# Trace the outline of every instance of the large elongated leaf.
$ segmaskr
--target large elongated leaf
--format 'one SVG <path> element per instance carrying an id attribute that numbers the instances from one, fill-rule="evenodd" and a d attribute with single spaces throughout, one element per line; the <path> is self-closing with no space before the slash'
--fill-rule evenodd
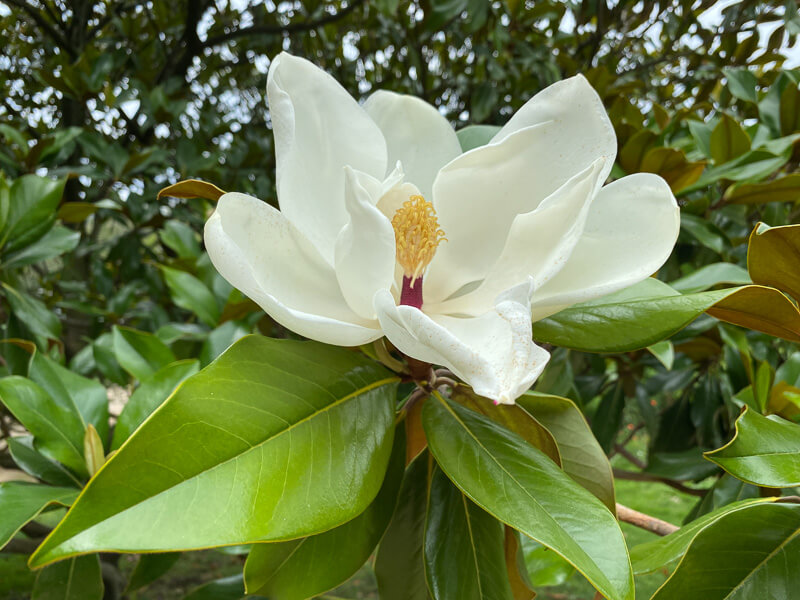
<path id="1" fill-rule="evenodd" d="M 800 225 L 792 225 L 772 228 L 760 222 L 754 229 L 750 237 L 748 247 L 748 269 L 754 282 L 762 285 L 771 286 L 786 291 L 796 299 L 800 299 L 800 269 L 797 268 L 800 261 Z"/>
<path id="2" fill-rule="evenodd" d="M 38 575 L 33 589 L 32 600 L 102 600 L 104 592 L 104 587 L 98 555 L 76 557 L 58 564 L 49 566 L 41 571 Z"/>
<path id="3" fill-rule="evenodd" d="M 181 382 L 198 371 L 199 363 L 195 359 L 175 362 L 162 368 L 149 378 L 142 382 L 129 399 L 120 415 L 114 430 L 114 435 L 111 447 L 112 451 L 118 449 L 136 428 L 156 409 L 160 406 Z"/>
<path id="4" fill-rule="evenodd" d="M 616 513 L 616 506 L 613 475 L 607 456 L 600 446 L 579 408 L 569 399 L 533 392 L 529 392 L 520 397 L 516 402 L 547 428 L 556 439 L 561 457 L 562 467 L 569 476 L 600 499 L 612 512 Z"/>
<path id="5" fill-rule="evenodd" d="M 103 550 L 130 551 L 163 551 L 292 539 L 326 531 L 360 514 L 377 494 L 387 466 L 392 443 L 396 378 L 379 365 L 349 351 L 320 344 L 249 336 L 239 341 L 207 368 L 187 380 L 129 439 L 92 479 L 70 512 L 30 559 L 35 567 L 78 553 Z"/>
<path id="6" fill-rule="evenodd" d="M 55 180 L 34 175 L 24 175 L 14 180 L 9 191 L 10 199 L 9 211 L 0 240 L 0 245 L 6 242 L 5 252 L 11 252 L 31 243 L 45 234 L 50 228 L 55 218 L 57 207 L 63 194 L 66 178 Z"/>
<path id="7" fill-rule="evenodd" d="M 258 594 L 283 600 L 304 600 L 332 589 L 347 580 L 363 566 L 376 546 L 387 527 L 393 513 L 405 466 L 405 445 L 402 433 L 396 435 L 392 455 L 382 487 L 377 496 L 364 512 L 351 521 L 321 534 L 291 541 L 254 545 L 248 557 L 244 570 L 245 586 L 248 594 Z"/>
<path id="8" fill-rule="evenodd" d="M 609 600 L 633 599 L 632 573 L 626 547 L 618 523 L 607 507 L 563 472 L 547 457 L 520 437 L 481 415 L 443 398 L 437 394 L 425 403 L 423 421 L 431 452 L 450 479 L 475 503 L 502 521 L 547 546 L 566 558 Z"/>
<path id="9" fill-rule="evenodd" d="M 764 502 L 772 502 L 775 498 L 766 498 L 762 499 L 751 499 L 735 502 L 713 511 L 685 525 L 678 530 L 664 537 L 632 547 L 630 553 L 634 573 L 638 575 L 651 572 L 664 567 L 681 557 L 697 534 L 711 524 L 728 514 Z"/>
<path id="10" fill-rule="evenodd" d="M 734 438 L 722 448 L 705 453 L 705 457 L 718 465 L 739 479 L 754 484 L 769 487 L 790 487 L 800 485 L 800 426 L 776 416 L 764 417 L 746 407 L 736 422 L 736 432 Z"/>
<path id="11" fill-rule="evenodd" d="M 513 600 L 505 563 L 504 526 L 492 516 L 469 500 L 447 477 L 440 469 L 436 469 L 432 477 L 425 534 L 425 559 L 427 576 L 432 596 L 436 600 L 447 600 L 455 598 L 466 600 Z"/>
<path id="12" fill-rule="evenodd" d="M 50 396 L 63 410 L 77 413 L 81 418 L 84 428 L 90 424 L 94 426 L 103 441 L 107 440 L 109 428 L 108 419 L 108 403 L 105 387 L 98 382 L 81 376 L 60 365 L 42 353 L 35 351 L 29 364 L 29 377 L 43 388 Z"/>
<path id="13" fill-rule="evenodd" d="M 155 335 L 125 327 L 115 326 L 113 330 L 113 350 L 117 360 L 122 367 L 134 377 L 142 381 L 153 375 L 157 371 L 176 360 L 171 350 Z"/>
<path id="14" fill-rule="evenodd" d="M 562 466 L 561 458 L 556 440 L 551 432 L 530 413 L 517 405 L 495 405 L 491 400 L 479 396 L 466 386 L 459 385 L 453 391 L 451 398 L 458 403 L 484 415 L 517 434 L 551 458 L 557 465 Z"/>
<path id="15" fill-rule="evenodd" d="M 629 288 L 596 300 L 576 305 L 534 324 L 533 333 L 536 340 L 568 348 L 591 352 L 624 352 L 644 348 L 673 335 L 704 312 L 722 320 L 793 341 L 800 341 L 800 312 L 790 300 L 776 289 L 754 285 L 683 295 L 658 280 L 648 279 Z"/>
<path id="16" fill-rule="evenodd" d="M 0 380 L 0 399 L 16 418 L 34 435 L 36 448 L 51 459 L 61 462 L 82 476 L 87 474 L 83 453 L 83 441 L 85 430 L 85 425 L 78 411 L 71 407 L 66 407 L 55 400 L 43 389 L 31 380 L 16 375 Z"/>
<path id="17" fill-rule="evenodd" d="M 425 451 L 408 466 L 401 487 L 395 512 L 379 547 L 375 561 L 375 571 L 381 600 L 428 600 L 429 596 L 424 569 L 423 546 L 427 507 L 429 455 Z"/>
<path id="18" fill-rule="evenodd" d="M 3 261 L 3 268 L 16 268 L 58 256 L 71 251 L 76 247 L 80 239 L 80 233 L 61 226 L 55 226 L 41 238 L 35 242 L 7 255 Z"/>
<path id="19" fill-rule="evenodd" d="M 70 505 L 77 496 L 78 491 L 72 488 L 56 487 L 23 482 L 6 482 L 0 484 L 0 549 L 4 546 L 24 525 L 34 518 L 45 508 L 51 504 Z"/>
<path id="20" fill-rule="evenodd" d="M 800 506 L 774 503 L 757 505 L 725 515 L 698 533 L 674 573 L 654 595 L 652 600 L 683 600 L 687 598 L 701 598 L 705 600 L 752 600 L 756 599 L 789 600 L 796 598 L 800 568 Z"/>
<path id="21" fill-rule="evenodd" d="M 64 466 L 60 463 L 52 460 L 42 454 L 35 448 L 33 435 L 26 435 L 7 438 L 8 448 L 15 463 L 27 473 L 47 483 L 58 486 L 75 486 L 82 487 L 82 482 Z"/>

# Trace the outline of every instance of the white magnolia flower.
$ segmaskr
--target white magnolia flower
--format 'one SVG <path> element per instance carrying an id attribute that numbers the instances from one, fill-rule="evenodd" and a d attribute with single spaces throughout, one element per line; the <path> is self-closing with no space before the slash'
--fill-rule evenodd
<path id="1" fill-rule="evenodd" d="M 581 75 L 552 85 L 528 101 L 486 145 L 463 153 L 451 125 L 435 108 L 414 97 L 378 90 L 361 107 L 332 77 L 305 60 L 283 53 L 273 60 L 268 75 L 268 94 L 277 158 L 277 189 L 280 211 L 255 198 L 237 193 L 225 193 L 205 228 L 205 243 L 214 265 L 225 278 L 286 327 L 308 338 L 343 346 L 361 345 L 385 336 L 403 353 L 419 360 L 448 367 L 482 395 L 501 403 L 511 403 L 539 377 L 550 355 L 532 342 L 531 323 L 571 305 L 619 290 L 652 275 L 668 258 L 680 228 L 677 204 L 665 180 L 653 174 L 630 175 L 603 187 L 616 155 L 616 136 L 599 97 Z"/>

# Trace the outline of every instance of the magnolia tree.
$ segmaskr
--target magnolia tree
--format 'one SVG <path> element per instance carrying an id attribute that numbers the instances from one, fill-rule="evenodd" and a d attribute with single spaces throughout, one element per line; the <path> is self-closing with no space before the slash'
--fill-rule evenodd
<path id="1" fill-rule="evenodd" d="M 372 557 L 381 599 L 388 600 L 532 599 L 534 594 L 525 555 L 534 546 L 572 567 L 607 600 L 633 600 L 635 575 L 675 566 L 654 600 L 792 598 L 800 562 L 800 501 L 790 489 L 800 483 L 800 408 L 792 384 L 774 393 L 774 373 L 751 356 L 741 329 L 724 330 L 752 379 L 726 405 L 737 429 L 699 460 L 724 475 L 681 529 L 617 504 L 603 423 L 619 424 L 621 395 L 632 378 L 620 362 L 611 390 L 595 390 L 603 399 L 590 428 L 577 403 L 566 397 L 531 390 L 557 348 L 632 355 L 645 347 L 664 366 L 675 361 L 670 337 L 703 314 L 787 341 L 800 341 L 798 262 L 800 230 L 759 224 L 750 237 L 746 271 L 732 264 L 670 286 L 654 276 L 671 256 L 682 224 L 674 192 L 722 180 L 747 181 L 735 168 L 777 170 L 789 160 L 798 135 L 763 129 L 751 139 L 733 120 L 693 126 L 727 171 L 709 175 L 673 153 L 663 157 L 661 175 L 616 167 L 619 137 L 599 95 L 582 75 L 561 81 L 533 96 L 501 127 L 469 127 L 456 132 L 437 109 L 414 97 L 378 90 L 361 106 L 329 75 L 302 58 L 282 53 L 271 61 L 267 90 L 276 153 L 278 209 L 256 198 L 192 179 L 168 187 L 161 195 L 215 201 L 203 238 L 213 267 L 226 281 L 289 332 L 283 338 L 244 336 L 199 372 L 197 361 L 178 361 L 161 339 L 121 327 L 113 331 L 111 344 L 123 368 L 142 382 L 110 434 L 103 387 L 64 368 L 30 342 L 13 341 L 29 354 L 28 378 L 13 374 L 0 380 L 1 401 L 32 435 L 9 442 L 16 463 L 49 485 L 21 483 L 0 487 L 0 541 L 7 541 L 48 505 L 72 506 L 31 555 L 41 597 L 100 598 L 104 594 L 98 553 L 143 553 L 131 583 L 149 582 L 171 566 L 177 551 L 245 546 L 244 574 L 193 598 L 254 596 L 298 600 L 324 594 L 352 576 Z M 20 179 L 4 191 L 3 227 L 12 263 L 25 261 L 73 242 L 52 220 L 41 225 L 8 197 L 61 196 L 36 178 Z M 202 321 L 219 319 L 210 289 L 183 271 L 164 266 L 167 284 Z M 725 202 L 797 187 L 792 175 L 732 189 Z M 655 132 L 626 143 L 618 161 L 628 165 L 653 151 Z M 629 549 L 619 521 L 649 529 L 663 537 Z M 798 380 L 799 360 L 787 361 L 782 380 Z M 796 79 L 787 75 L 782 89 L 799 95 Z M 24 314 L 25 298 L 10 295 L 9 302 Z M 695 226 L 696 236 L 707 239 L 716 231 Z M 742 133 L 749 149 L 734 154 Z"/>
<path id="2" fill-rule="evenodd" d="M 38 571 L 34 598 L 100 599 L 144 586 L 168 570 L 181 551 L 223 547 L 247 556 L 242 576 L 214 583 L 188 598 L 312 598 L 336 588 L 371 560 L 382 600 L 530 600 L 540 582 L 532 555 L 576 571 L 607 600 L 634 599 L 634 576 L 670 569 L 653 599 L 792 599 L 800 561 L 800 424 L 800 357 L 789 344 L 800 341 L 800 229 L 793 225 L 749 228 L 749 206 L 776 223 L 792 222 L 797 192 L 798 74 L 787 71 L 759 89 L 744 72 L 730 72 L 728 86 L 759 118 L 747 131 L 725 112 L 704 121 L 657 115 L 646 123 L 634 106 L 608 111 L 594 86 L 579 74 L 537 93 L 500 126 L 472 126 L 455 131 L 439 110 L 415 97 L 377 90 L 361 105 L 324 70 L 285 52 L 270 63 L 267 90 L 275 151 L 278 206 L 195 179 L 163 189 L 160 198 L 205 199 L 214 204 L 204 230 L 205 255 L 189 226 L 168 220 L 158 235 L 176 258 L 158 267 L 175 304 L 193 314 L 197 323 L 165 324 L 154 335 L 119 325 L 95 340 L 66 367 L 58 362 L 58 317 L 24 290 L 28 267 L 75 250 L 81 236 L 69 228 L 81 202 L 61 204 L 65 183 L 31 175 L 0 181 L 0 253 L 7 322 L 0 400 L 25 432 L 7 439 L 13 463 L 36 480 L 0 484 L 0 544 L 32 551 L 29 565 Z M 617 503 L 609 454 L 627 451 L 618 436 L 626 397 L 638 405 L 642 428 L 654 435 L 648 465 L 640 475 L 702 497 L 681 528 Z M 87 376 L 95 369 L 107 380 L 141 382 L 110 430 L 105 388 Z M 680 232 L 728 261 L 703 258 L 696 270 L 681 253 Z M 135 572 L 121 585 L 108 553 L 141 553 Z M 567 350 L 605 354 L 590 376 L 576 374 Z M 663 537 L 628 548 L 621 520 Z M 282 338 L 251 334 L 263 310 L 277 324 Z M 649 398 L 689 389 L 655 418 Z M 54 506 L 71 507 L 50 529 L 33 519 Z M 181 351 L 181 344 L 199 340 L 200 351 Z"/>

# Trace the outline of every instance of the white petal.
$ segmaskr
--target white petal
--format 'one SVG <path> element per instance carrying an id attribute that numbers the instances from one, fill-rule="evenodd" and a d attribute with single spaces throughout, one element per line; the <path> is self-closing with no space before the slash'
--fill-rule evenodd
<path id="1" fill-rule="evenodd" d="M 276 184 L 281 211 L 318 249 L 326 261 L 333 265 L 336 236 L 348 220 L 344 200 L 344 166 L 348 165 L 382 181 L 386 173 L 386 145 L 379 128 L 352 97 L 331 76 L 304 59 L 281 53 L 270 65 L 267 88 L 276 152 Z"/>
<path id="2" fill-rule="evenodd" d="M 372 300 L 378 289 L 390 289 L 394 281 L 395 269 L 395 238 L 393 228 L 389 220 L 375 205 L 377 200 L 371 197 L 365 186 L 360 182 L 358 173 L 347 167 L 345 183 L 345 201 L 350 220 L 341 231 L 336 242 L 335 257 L 336 274 L 342 294 L 353 311 L 366 319 L 375 319 L 375 313 Z"/>
<path id="3" fill-rule="evenodd" d="M 532 278 L 536 290 L 557 273 L 565 265 L 583 232 L 592 201 L 602 184 L 601 176 L 604 166 L 605 159 L 601 158 L 584 171 L 570 180 L 552 194 L 533 211 L 519 215 L 513 221 L 502 253 L 490 270 L 486 278 L 475 290 L 445 301 L 438 305 L 425 302 L 426 311 L 436 313 L 479 315 L 490 309 L 499 294 Z"/>
<path id="4" fill-rule="evenodd" d="M 569 129 L 557 121 L 548 121 L 513 133 L 498 142 L 477 148 L 460 156 L 442 169 L 434 184 L 433 199 L 440 223 L 449 241 L 440 246 L 424 280 L 426 300 L 437 302 L 445 299 L 466 285 L 483 280 L 503 250 L 512 224 L 517 215 L 531 212 L 569 180 L 587 169 L 599 159 L 612 162 L 613 157 L 593 152 L 584 152 L 581 139 L 568 140 Z M 598 176 L 603 180 L 608 169 L 607 162 Z"/>
<path id="5" fill-rule="evenodd" d="M 559 134 L 551 139 L 552 157 L 550 167 L 559 170 L 568 170 L 570 164 L 576 162 L 581 165 L 578 172 L 601 156 L 608 159 L 601 179 L 605 180 L 610 172 L 617 149 L 616 133 L 599 96 L 582 74 L 555 83 L 541 91 L 524 104 L 492 139 L 493 144 L 524 128 L 551 121 L 557 125 Z"/>
<path id="6" fill-rule="evenodd" d="M 530 284 L 526 284 L 500 298 L 494 309 L 478 317 L 461 318 L 438 315 L 430 316 L 411 306 L 396 306 L 393 297 L 386 291 L 377 292 L 375 303 L 381 325 L 388 339 L 404 354 L 423 361 L 446 366 L 467 383 L 479 394 L 500 403 L 513 404 L 516 398 L 527 390 L 541 373 L 550 355 L 532 342 L 528 297 Z"/>
<path id="7" fill-rule="evenodd" d="M 349 308 L 341 293 L 333 270 L 319 255 L 316 250 L 276 209 L 257 199 L 243 194 L 227 193 L 219 199 L 216 210 L 205 226 L 204 239 L 210 257 L 215 267 L 226 280 L 256 302 L 273 318 L 287 328 L 303 336 L 330 344 L 349 346 L 361 344 L 376 339 L 381 335 L 376 322 L 361 318 Z"/>
<path id="8" fill-rule="evenodd" d="M 534 293 L 533 304 L 533 318 L 539 320 L 572 304 L 589 300 L 620 290 L 646 278 L 658 270 L 669 257 L 678 235 L 680 224 L 679 207 L 667 183 L 657 175 L 642 173 L 625 177 L 602 188 L 591 206 L 584 232 L 563 269 Z"/>
<path id="9" fill-rule="evenodd" d="M 386 140 L 390 165 L 397 161 L 401 161 L 408 181 L 418 187 L 425 198 L 430 200 L 433 182 L 440 168 L 462 153 L 461 148 L 454 130 L 446 119 L 434 107 L 415 97 L 386 91 L 378 91 L 370 96 L 363 107 L 381 129 Z"/>

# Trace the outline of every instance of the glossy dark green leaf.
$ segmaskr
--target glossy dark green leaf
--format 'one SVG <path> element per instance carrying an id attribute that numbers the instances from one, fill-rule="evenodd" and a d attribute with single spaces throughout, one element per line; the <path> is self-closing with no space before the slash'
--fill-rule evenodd
<path id="1" fill-rule="evenodd" d="M 129 382 L 129 376 L 117 361 L 114 350 L 114 341 L 112 333 L 108 332 L 101 335 L 92 342 L 91 349 L 91 353 L 94 364 L 103 376 L 109 380 L 120 385 L 127 385 Z"/>
<path id="2" fill-rule="evenodd" d="M 176 360 L 174 355 L 170 349 L 154 335 L 126 327 L 115 326 L 113 330 L 113 350 L 117 360 L 122 367 L 134 377 L 142 381 L 148 378 L 160 369 Z"/>
<path id="3" fill-rule="evenodd" d="M 126 593 L 130 593 L 146 586 L 155 581 L 168 572 L 181 556 L 180 552 L 173 552 L 171 553 L 152 553 L 142 554 L 139 558 L 134 569 L 129 578 L 128 585 L 126 589 Z"/>
<path id="4" fill-rule="evenodd" d="M 518 436 L 481 415 L 460 406 L 436 394 L 427 401 L 423 410 L 423 422 L 432 454 L 450 479 L 474 502 L 500 520 L 564 556 L 604 595 L 611 600 L 633 598 L 632 574 L 626 547 L 618 523 L 607 507 L 563 472 L 545 455 Z M 592 522 L 593 528 L 584 527 L 587 522 Z"/>
<path id="5" fill-rule="evenodd" d="M 290 541 L 254 545 L 248 557 L 244 570 L 245 586 L 248 593 L 289 600 L 304 600 L 332 589 L 347 580 L 363 566 L 375 548 L 386 529 L 394 511 L 405 465 L 405 439 L 400 428 L 396 434 L 392 453 L 384 481 L 378 494 L 366 510 L 354 519 L 338 527 L 317 535 Z"/>
<path id="6" fill-rule="evenodd" d="M 427 509 L 429 454 L 423 451 L 408 467 L 404 476 L 398 498 L 396 509 L 388 528 L 378 548 L 374 567 L 381 600 L 428 600 L 429 596 L 424 569 L 424 556 L 423 551 L 424 531 Z"/>
<path id="7" fill-rule="evenodd" d="M 43 569 L 38 573 L 33 590 L 32 600 L 102 600 L 104 593 L 104 587 L 99 559 L 97 555 L 75 557 L 57 564 L 51 565 Z"/>
<path id="8" fill-rule="evenodd" d="M 118 418 L 114 431 L 111 450 L 117 450 L 137 427 L 157 408 L 161 405 L 182 381 L 199 371 L 199 363 L 195 360 L 183 360 L 167 365 L 142 382 L 130 397 Z"/>
<path id="9" fill-rule="evenodd" d="M 162 266 L 161 269 L 175 304 L 194 313 L 202 322 L 211 327 L 215 326 L 219 320 L 221 314 L 221 310 L 213 294 L 204 283 L 190 273 L 167 267 Z"/>
<path id="10" fill-rule="evenodd" d="M 622 381 L 620 379 L 602 395 L 600 403 L 593 418 L 592 433 L 597 440 L 604 453 L 608 454 L 613 447 L 621 425 L 625 406 L 625 395 Z"/>
<path id="11" fill-rule="evenodd" d="M 0 246 L 5 245 L 4 252 L 12 252 L 29 244 L 41 237 L 50 229 L 55 218 L 57 207 L 62 197 L 66 179 L 55 180 L 48 178 L 28 174 L 14 180 L 9 191 L 11 201 L 5 225 L 0 238 Z"/>
<path id="12" fill-rule="evenodd" d="M 753 600 L 757 599 L 790 600 L 796 597 L 800 567 L 800 505 L 765 503 L 734 511 L 720 518 L 697 534 L 674 573 L 654 595 L 653 600 L 684 600 L 688 598 L 701 598 L 705 600 Z"/>
<path id="13" fill-rule="evenodd" d="M 184 600 L 239 600 L 245 597 L 245 593 L 243 576 L 240 574 L 212 581 L 196 588 L 182 598 Z M 263 596 L 247 596 L 248 600 L 262 600 Z"/>
<path id="14" fill-rule="evenodd" d="M 552 459 L 555 464 L 562 466 L 559 448 L 552 433 L 529 412 L 517 405 L 496 405 L 489 399 L 479 396 L 466 386 L 459 385 L 453 390 L 451 399 L 468 408 L 486 416 L 507 429 L 516 433 L 526 441 L 543 452 Z"/>
<path id="15" fill-rule="evenodd" d="M 63 465 L 46 457 L 35 448 L 33 435 L 7 437 L 8 448 L 15 463 L 27 473 L 49 484 L 59 486 L 75 486 L 82 487 L 82 482 Z"/>
<path id="16" fill-rule="evenodd" d="M 71 407 L 65 407 L 52 398 L 45 390 L 31 380 L 17 376 L 0 379 L 0 399 L 16 418 L 34 435 L 36 448 L 48 457 L 64 464 L 81 476 L 87 474 L 83 453 L 83 441 L 85 430 L 85 425 L 79 412 Z"/>
<path id="17" fill-rule="evenodd" d="M 239 341 L 211 365 L 188 380 L 125 443 L 90 482 L 71 511 L 32 557 L 35 567 L 78 553 L 105 550 L 128 551 L 164 551 L 292 539 L 326 531 L 362 513 L 380 489 L 391 450 L 397 378 L 375 363 L 349 350 L 314 343 L 249 336 Z M 328 499 L 311 503 L 309 497 Z"/>
<path id="18" fill-rule="evenodd" d="M 5 482 L 0 484 L 0 548 L 6 545 L 11 538 L 27 523 L 34 518 L 50 504 L 70 505 L 78 495 L 78 491 L 74 488 L 56 487 L 23 482 Z"/>
<path id="19" fill-rule="evenodd" d="M 564 471 L 578 483 L 596 496 L 614 513 L 616 504 L 613 475 L 608 459 L 594 435 L 581 411 L 572 400 L 551 395 L 529 392 L 518 398 L 517 403 L 530 413 L 551 432 L 557 442 Z"/>
<path id="20" fill-rule="evenodd" d="M 108 402 L 105 387 L 98 382 L 81 376 L 55 362 L 43 353 L 36 351 L 31 358 L 28 375 L 30 379 L 40 385 L 63 410 L 77 412 L 83 421 L 84 428 L 90 424 L 94 426 L 103 441 L 107 441 L 109 428 L 108 419 Z"/>
<path id="21" fill-rule="evenodd" d="M 2 264 L 3 268 L 17 268 L 55 257 L 75 249 L 80 239 L 80 233 L 61 226 L 55 226 L 37 241 L 3 257 Z"/>
<path id="22" fill-rule="evenodd" d="M 563 347 L 590 352 L 624 352 L 644 348 L 669 337 L 706 312 L 719 319 L 794 341 L 800 340 L 800 312 L 784 295 L 772 288 L 754 285 L 682 295 L 666 284 L 651 278 L 624 290 L 598 299 L 573 306 L 533 324 L 534 339 Z"/>
<path id="23" fill-rule="evenodd" d="M 43 302 L 2 282 L 2 288 L 6 298 L 15 316 L 35 335 L 45 339 L 55 340 L 60 339 L 62 328 L 61 323 L 57 315 L 49 310 Z"/>
<path id="24" fill-rule="evenodd" d="M 760 497 L 758 487 L 742 482 L 729 474 L 725 473 L 713 485 L 692 509 L 682 523 L 686 524 L 719 508 L 738 501 Z"/>
<path id="25" fill-rule="evenodd" d="M 739 479 L 756 485 L 779 488 L 800 485 L 800 426 L 776 416 L 765 417 L 746 407 L 735 423 L 736 431 L 733 439 L 723 447 L 705 454 L 706 458 L 712 461 Z"/>
<path id="26" fill-rule="evenodd" d="M 437 468 L 432 476 L 428 505 L 424 550 L 427 577 L 431 594 L 435 600 L 445 600 L 456 598 L 467 600 L 513 600 L 505 562 L 504 539 L 504 525 L 468 499 L 447 477 L 442 470 Z"/>
<path id="27" fill-rule="evenodd" d="M 773 501 L 773 499 L 748 499 L 729 504 L 719 508 L 685 525 L 675 532 L 661 538 L 632 547 L 630 552 L 632 565 L 636 575 L 648 573 L 667 566 L 681 557 L 699 532 L 726 515 L 760 503 Z"/>

